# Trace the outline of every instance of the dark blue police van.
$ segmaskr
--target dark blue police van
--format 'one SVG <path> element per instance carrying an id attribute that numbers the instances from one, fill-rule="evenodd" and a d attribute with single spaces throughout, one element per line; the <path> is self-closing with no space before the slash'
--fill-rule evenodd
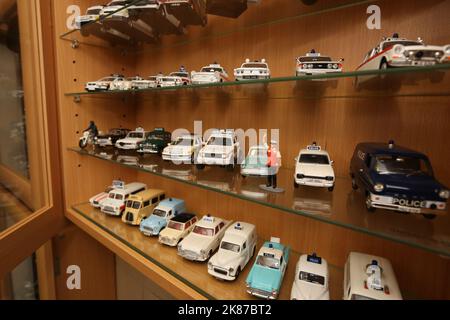
<path id="1" fill-rule="evenodd" d="M 435 179 L 431 165 L 427 156 L 419 152 L 395 145 L 392 140 L 388 144 L 378 143 L 361 143 L 356 146 L 350 165 L 350 173 L 352 180 L 352 186 L 355 190 L 359 188 L 363 191 L 366 197 L 366 206 L 369 211 L 373 211 L 377 208 L 399 211 L 401 212 L 422 214 L 425 218 L 432 219 L 437 215 L 446 213 L 446 204 L 449 197 L 449 190 Z"/>

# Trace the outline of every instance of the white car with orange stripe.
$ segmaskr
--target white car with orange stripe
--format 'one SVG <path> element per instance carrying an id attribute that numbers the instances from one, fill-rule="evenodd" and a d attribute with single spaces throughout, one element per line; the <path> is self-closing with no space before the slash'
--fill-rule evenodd
<path id="1" fill-rule="evenodd" d="M 368 52 L 362 64 L 357 69 L 358 71 L 369 70 L 386 69 L 394 67 L 427 66 L 431 66 L 436 64 L 450 62 L 450 45 L 441 46 L 425 45 L 421 39 L 413 40 L 409 40 L 405 38 L 400 38 L 396 32 L 391 38 L 385 38 L 374 48 Z"/>
<path id="2" fill-rule="evenodd" d="M 115 188 L 112 186 L 110 186 L 106 188 L 105 191 L 98 194 L 94 196 L 89 199 L 90 204 L 95 208 L 99 208 L 101 207 L 101 203 L 108 197 L 109 192 L 113 190 Z"/>
<path id="3" fill-rule="evenodd" d="M 191 78 L 192 84 L 203 84 L 223 82 L 228 82 L 229 78 L 227 72 L 220 64 L 214 63 L 207 66 L 203 67 L 200 72 L 192 71 L 191 74 Z"/>

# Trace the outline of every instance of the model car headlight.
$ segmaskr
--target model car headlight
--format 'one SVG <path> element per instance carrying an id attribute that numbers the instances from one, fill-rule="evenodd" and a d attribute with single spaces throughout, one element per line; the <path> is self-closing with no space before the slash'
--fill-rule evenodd
<path id="1" fill-rule="evenodd" d="M 442 190 L 439 192 L 439 196 L 444 199 L 448 199 L 450 195 L 450 191 L 448 190 Z"/>
<path id="2" fill-rule="evenodd" d="M 334 179 L 335 178 L 331 176 L 327 176 L 326 179 L 328 181 L 333 181 Z"/>
<path id="3" fill-rule="evenodd" d="M 272 292 L 272 296 L 275 297 L 277 296 L 278 292 L 277 290 L 273 290 Z"/>
<path id="4" fill-rule="evenodd" d="M 377 192 L 382 192 L 384 189 L 384 185 L 380 183 L 378 183 L 374 185 L 374 190 Z"/>
<path id="5" fill-rule="evenodd" d="M 299 179 L 303 179 L 305 176 L 302 174 L 297 174 L 297 178 Z"/>
<path id="6" fill-rule="evenodd" d="M 337 64 L 333 64 L 333 68 L 336 69 L 338 68 L 338 65 Z"/>
<path id="7" fill-rule="evenodd" d="M 313 64 L 308 64 L 308 68 L 311 69 L 313 68 Z"/>
<path id="8" fill-rule="evenodd" d="M 210 262 L 208 262 L 208 268 L 211 269 L 213 268 L 213 264 Z"/>
<path id="9" fill-rule="evenodd" d="M 328 64 L 327 66 L 329 70 L 330 69 L 333 67 L 332 64 Z"/>
<path id="10" fill-rule="evenodd" d="M 394 46 L 393 51 L 396 54 L 402 54 L 404 52 L 405 48 L 403 45 L 399 44 L 398 44 Z"/>
<path id="11" fill-rule="evenodd" d="M 222 154 L 222 159 L 226 159 L 227 157 L 227 155 L 226 154 Z"/>
<path id="12" fill-rule="evenodd" d="M 110 141 L 113 139 L 110 137 L 107 139 Z"/>
<path id="13" fill-rule="evenodd" d="M 305 69 L 309 66 L 306 64 L 304 64 L 300 66 L 304 69 Z"/>
<path id="14" fill-rule="evenodd" d="M 230 267 L 229 270 L 230 273 L 234 271 L 234 268 Z"/>
<path id="15" fill-rule="evenodd" d="M 444 48 L 445 54 L 450 55 L 450 45 L 449 45 Z"/>

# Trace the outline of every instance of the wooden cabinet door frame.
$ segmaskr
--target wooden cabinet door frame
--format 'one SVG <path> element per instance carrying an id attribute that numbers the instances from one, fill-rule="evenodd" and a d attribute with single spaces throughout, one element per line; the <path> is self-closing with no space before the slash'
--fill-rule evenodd
<path id="1" fill-rule="evenodd" d="M 0 234 L 0 280 L 18 264 L 48 242 L 65 224 L 64 214 L 60 161 L 58 113 L 56 99 L 57 90 L 54 63 L 54 35 L 52 23 L 52 2 L 48 0 L 17 0 L 17 10 L 19 19 L 22 71 L 26 114 L 27 144 L 30 168 L 30 180 L 21 183 L 21 188 L 30 190 L 28 198 L 22 200 L 32 208 L 40 208 L 27 217 Z"/>

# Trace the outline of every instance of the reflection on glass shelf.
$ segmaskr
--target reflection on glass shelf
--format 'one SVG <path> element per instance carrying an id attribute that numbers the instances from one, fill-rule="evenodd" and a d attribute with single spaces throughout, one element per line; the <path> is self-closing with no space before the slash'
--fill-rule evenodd
<path id="1" fill-rule="evenodd" d="M 82 216 L 126 245 L 143 256 L 149 261 L 157 265 L 201 294 L 210 299 L 231 300 L 242 300 L 255 299 L 246 292 L 245 280 L 254 262 L 254 258 L 249 262 L 236 281 L 230 282 L 217 280 L 208 274 L 206 263 L 191 262 L 183 258 L 176 253 L 178 249 L 160 244 L 157 237 L 146 237 L 140 232 L 138 227 L 134 227 L 123 223 L 120 218 L 104 215 L 100 210 L 92 208 L 89 203 L 83 203 L 72 206 L 72 209 Z M 279 299 L 285 300 L 289 300 L 292 286 L 294 278 L 295 266 L 299 258 L 300 254 L 291 250 L 288 267 L 282 285 Z M 330 293 L 331 299 L 337 300 L 342 298 L 343 269 L 329 265 L 330 279 Z M 264 239 L 259 239 L 257 247 L 259 249 L 263 243 Z"/>
<path id="2" fill-rule="evenodd" d="M 24 219 L 30 216 L 33 212 L 28 208 L 13 194 L 2 185 L 2 182 L 0 182 L 0 233 Z"/>
<path id="3" fill-rule="evenodd" d="M 195 99 L 202 98 L 215 98 L 224 103 L 228 100 L 254 98 L 262 101 L 270 99 L 300 99 L 323 98 L 352 98 L 402 96 L 445 96 L 450 95 L 450 63 L 424 67 L 412 67 L 388 69 L 324 74 L 320 75 L 283 77 L 259 80 L 234 81 L 217 83 L 131 90 L 124 91 L 116 90 L 89 92 L 85 91 L 66 93 L 66 96 L 100 97 L 104 98 L 122 96 L 137 96 L 147 99 L 154 99 L 169 96 L 177 95 L 177 98 Z"/>
<path id="4" fill-rule="evenodd" d="M 87 45 L 93 45 L 105 47 L 113 46 L 128 47 L 136 47 L 137 44 L 153 38 L 145 35 L 142 39 L 142 33 L 139 26 L 132 26 L 137 21 L 142 21 L 154 29 L 161 35 L 176 35 L 181 36 L 168 44 L 161 45 L 157 48 L 174 47 L 202 40 L 227 36 L 250 29 L 269 25 L 280 24 L 305 18 L 324 14 L 335 11 L 342 10 L 357 6 L 361 6 L 369 2 L 373 3 L 378 1 L 358 0 L 345 0 L 321 1 L 312 6 L 306 5 L 297 0 L 289 0 L 283 5 L 290 10 L 275 8 L 277 3 L 273 3 L 274 8 L 266 7 L 267 11 L 271 13 L 269 17 L 263 16 L 259 19 L 251 19 L 246 23 L 235 23 L 228 27 L 219 29 L 220 31 L 208 32 L 204 35 L 190 39 L 182 36 L 186 33 L 185 26 L 190 24 L 188 20 L 184 21 L 180 21 L 174 17 L 167 18 L 163 8 L 156 10 L 130 10 L 130 17 L 124 23 L 120 23 L 119 30 L 110 27 L 107 22 L 108 18 L 104 17 L 99 18 L 84 25 L 79 29 L 75 29 L 65 33 L 60 36 L 61 39 L 71 41 L 76 40 Z M 135 50 L 135 53 L 139 53 L 149 50 L 154 50 L 154 47 L 144 48 L 139 47 L 139 50 Z M 254 17 L 262 13 L 253 9 L 246 13 Z M 134 5 L 141 0 L 134 0 L 125 7 L 128 8 Z M 220 19 L 215 23 L 222 23 Z M 123 33 L 123 28 L 128 31 Z"/>
<path id="5" fill-rule="evenodd" d="M 198 170 L 192 165 L 177 165 L 171 162 L 164 161 L 157 155 L 136 156 L 133 152 L 126 152 L 113 149 L 89 149 L 70 148 L 69 150 L 76 152 L 81 155 L 91 156 L 153 174 L 189 184 L 274 208 L 375 236 L 402 243 L 446 256 L 450 256 L 450 215 L 439 216 L 431 222 L 418 215 L 405 214 L 379 209 L 372 214 L 366 211 L 364 196 L 359 192 L 352 190 L 350 178 L 340 177 L 336 179 L 335 191 L 329 192 L 325 189 L 301 187 L 296 190 L 293 185 L 294 171 L 284 168 L 280 169 L 278 176 L 278 184 L 286 190 L 283 194 L 275 194 L 263 190 L 258 186 L 265 183 L 265 178 L 241 178 L 239 167 L 231 170 L 215 166 L 207 167 L 203 170 Z M 121 159 L 133 159 L 128 162 Z"/>

